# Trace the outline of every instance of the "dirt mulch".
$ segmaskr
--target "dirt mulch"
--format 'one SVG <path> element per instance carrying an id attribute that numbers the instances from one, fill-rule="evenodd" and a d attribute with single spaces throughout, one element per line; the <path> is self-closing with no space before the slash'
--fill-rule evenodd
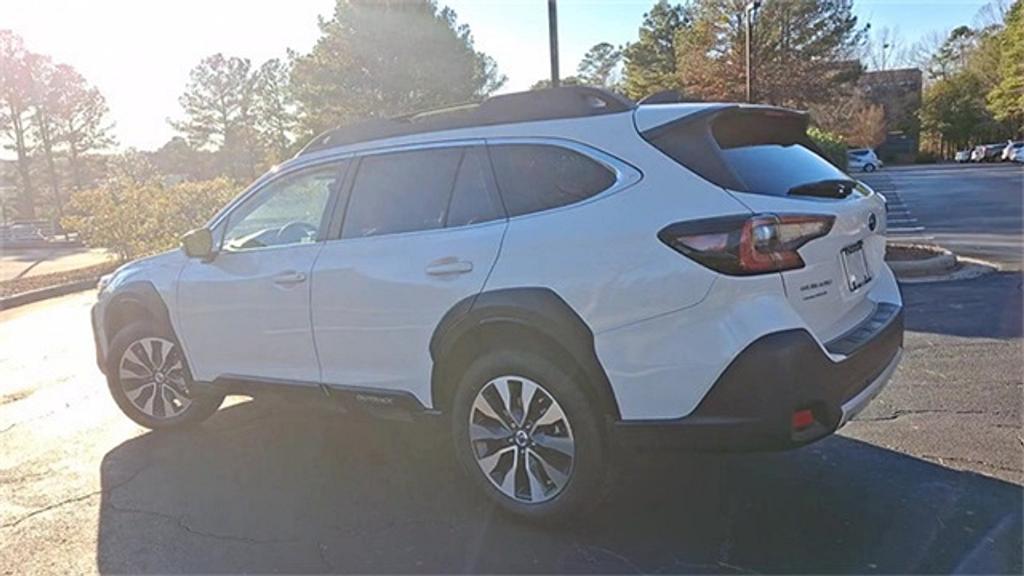
<path id="1" fill-rule="evenodd" d="M 112 271 L 121 265 L 117 262 L 108 262 L 97 265 L 66 271 L 32 276 L 0 282 L 0 297 L 7 297 L 17 294 L 65 284 L 93 279 L 97 281 L 99 277 Z"/>
<path id="2" fill-rule="evenodd" d="M 943 254 L 941 250 L 936 247 L 909 245 L 887 245 L 886 250 L 885 261 L 911 261 L 928 259 Z"/>

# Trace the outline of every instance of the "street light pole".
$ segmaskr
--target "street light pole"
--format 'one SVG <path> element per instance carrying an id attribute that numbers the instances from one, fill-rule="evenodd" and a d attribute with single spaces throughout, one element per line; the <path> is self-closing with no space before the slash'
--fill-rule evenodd
<path id="1" fill-rule="evenodd" d="M 761 6 L 761 0 L 753 0 L 746 5 L 745 10 L 746 49 L 746 102 L 752 103 L 752 80 L 751 49 L 752 21 L 753 12 Z"/>
<path id="2" fill-rule="evenodd" d="M 548 0 L 549 41 L 550 49 L 551 87 L 556 88 L 560 85 L 557 26 L 557 11 L 556 0 Z"/>

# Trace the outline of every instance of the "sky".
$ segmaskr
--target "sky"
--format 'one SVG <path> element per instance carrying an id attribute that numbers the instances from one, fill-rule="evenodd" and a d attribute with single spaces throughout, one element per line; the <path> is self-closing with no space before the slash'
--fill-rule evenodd
<path id="1" fill-rule="evenodd" d="M 183 0 L 165 1 L 113 0 L 0 0 L 0 28 L 12 29 L 23 37 L 30 50 L 51 55 L 56 61 L 71 64 L 100 89 L 108 101 L 120 146 L 148 150 L 157 148 L 174 135 L 167 118 L 180 119 L 179 96 L 187 82 L 189 70 L 204 57 L 217 52 L 250 58 L 255 66 L 269 58 L 284 57 L 288 48 L 307 52 L 318 37 L 317 15 L 330 15 L 335 0 L 293 0 L 289 2 L 249 0 Z M 455 10 L 460 22 L 469 24 L 478 48 L 495 58 L 508 81 L 503 91 L 522 90 L 549 74 L 546 0 L 437 0 Z M 588 47 L 603 41 L 618 45 L 634 40 L 643 16 L 655 0 L 558 0 L 560 66 L 563 76 L 571 75 Z M 970 25 L 987 0 L 854 0 L 854 10 L 859 19 L 877 28 L 897 28 L 908 44 L 933 31 L 943 32 L 962 24 Z"/>

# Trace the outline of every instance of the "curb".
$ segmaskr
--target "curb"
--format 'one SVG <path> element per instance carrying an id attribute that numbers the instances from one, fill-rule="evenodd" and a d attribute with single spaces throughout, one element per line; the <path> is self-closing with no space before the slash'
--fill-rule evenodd
<path id="1" fill-rule="evenodd" d="M 951 281 L 968 280 L 984 276 L 990 273 L 1002 270 L 997 264 L 974 258 L 958 257 L 957 261 L 958 265 L 955 269 L 943 272 L 937 275 L 921 275 L 898 278 L 898 282 L 902 284 L 910 284 L 927 283 Z"/>
<path id="2" fill-rule="evenodd" d="M 947 273 L 955 269 L 958 261 L 956 255 L 950 251 L 934 245 L 911 245 L 889 244 L 895 246 L 901 246 L 932 249 L 937 255 L 921 260 L 910 260 L 886 261 L 892 271 L 898 278 L 909 277 L 934 276 Z"/>
<path id="3" fill-rule="evenodd" d="M 34 290 L 13 295 L 8 297 L 0 298 L 0 311 L 4 311 L 17 307 L 47 299 L 87 290 L 95 288 L 99 279 L 88 279 L 75 282 Z"/>

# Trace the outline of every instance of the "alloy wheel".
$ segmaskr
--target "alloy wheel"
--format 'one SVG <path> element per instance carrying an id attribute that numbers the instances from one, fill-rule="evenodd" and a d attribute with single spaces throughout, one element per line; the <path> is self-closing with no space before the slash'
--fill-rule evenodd
<path id="1" fill-rule="evenodd" d="M 156 337 L 146 337 L 133 342 L 124 352 L 119 364 L 119 383 L 125 395 L 135 408 L 149 417 L 160 419 L 168 419 L 179 415 L 189 408 L 192 402 L 185 379 L 184 368 L 179 350 L 176 344 L 164 338 Z"/>
<path id="2" fill-rule="evenodd" d="M 565 411 L 548 391 L 532 380 L 518 376 L 502 376 L 489 381 L 477 394 L 471 407 L 469 421 L 469 437 L 474 457 L 482 472 L 496 488 L 506 496 L 520 502 L 534 504 L 548 501 L 562 492 L 571 477 L 575 455 L 575 444 L 572 429 Z"/>

